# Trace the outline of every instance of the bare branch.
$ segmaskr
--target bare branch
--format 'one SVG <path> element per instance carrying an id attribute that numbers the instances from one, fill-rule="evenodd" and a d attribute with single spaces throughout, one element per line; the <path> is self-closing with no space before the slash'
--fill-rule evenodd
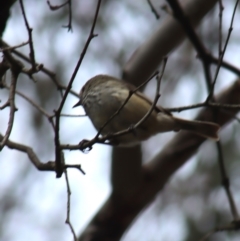
<path id="1" fill-rule="evenodd" d="M 27 154 L 29 159 L 34 166 L 40 171 L 55 171 L 55 161 L 49 161 L 45 163 L 42 163 L 37 156 L 31 147 L 21 144 L 14 142 L 8 139 L 6 142 L 6 146 L 11 149 L 17 150 L 23 152 Z M 63 164 L 64 169 L 73 168 L 74 168 L 78 169 L 81 173 L 85 175 L 85 172 L 82 170 L 81 165 L 75 165 Z M 2 141 L 4 137 L 1 133 L 0 136 L 0 141 Z"/>
<path id="2" fill-rule="evenodd" d="M 15 113 L 16 109 L 17 110 L 15 106 L 15 100 L 14 102 L 15 96 L 15 92 L 16 88 L 17 80 L 19 73 L 19 72 L 13 70 L 13 68 L 11 68 L 12 75 L 11 78 L 11 82 L 9 94 L 9 98 L 7 103 L 5 104 L 8 106 L 10 106 L 10 111 L 8 125 L 6 132 L 0 144 L 0 151 L 2 150 L 6 143 L 11 133 L 13 125 Z"/>
<path id="3" fill-rule="evenodd" d="M 174 17 L 177 19 L 184 29 L 188 37 L 195 48 L 197 52 L 199 57 L 202 61 L 204 71 L 206 80 L 209 88 L 210 90 L 211 83 L 210 64 L 207 60 L 207 55 L 208 51 L 207 50 L 197 35 L 190 20 L 188 18 L 181 7 L 178 1 L 179 0 L 167 0 L 167 1 L 171 7 L 172 8 Z"/>
<path id="4" fill-rule="evenodd" d="M 101 3 L 101 0 L 98 0 L 98 4 L 97 5 L 95 14 L 91 29 L 87 40 L 84 47 L 77 64 L 73 73 L 70 80 L 59 107 L 56 112 L 56 120 L 55 124 L 56 126 L 55 139 L 54 137 L 55 145 L 55 149 L 56 167 L 56 171 L 57 177 L 61 177 L 63 171 L 62 168 L 60 161 L 60 150 L 61 152 L 60 145 L 59 137 L 60 123 L 60 117 L 62 109 L 72 85 L 73 82 L 80 66 L 83 60 L 89 45 L 92 39 L 97 36 L 94 32 L 95 27 L 99 11 Z"/>
<path id="5" fill-rule="evenodd" d="M 47 3 L 50 9 L 53 11 L 57 10 L 65 6 L 66 5 L 68 5 L 69 9 L 69 21 L 67 25 L 62 27 L 67 28 L 68 28 L 68 31 L 72 31 L 72 4 L 71 0 L 68 0 L 64 3 L 60 5 L 51 5 L 50 1 L 48 0 L 47 1 Z"/>
<path id="6" fill-rule="evenodd" d="M 225 166 L 223 154 L 222 147 L 220 142 L 219 140 L 216 144 L 217 146 L 218 156 L 218 160 L 221 176 L 222 180 L 222 184 L 226 192 L 230 207 L 231 211 L 234 221 L 239 221 L 239 216 L 237 208 L 232 194 L 230 188 L 230 184 L 229 179 L 226 172 L 226 168 Z"/>
<path id="7" fill-rule="evenodd" d="M 224 55 L 226 51 L 231 34 L 231 33 L 233 29 L 233 24 L 236 11 L 239 1 L 240 0 L 237 0 L 235 4 L 235 6 L 233 12 L 229 29 L 226 41 L 221 55 L 218 61 L 218 63 L 217 67 L 213 81 L 212 85 L 211 83 L 211 88 L 209 94 L 209 96 L 208 96 L 206 101 L 208 102 L 212 97 L 214 92 L 214 88 L 217 80 L 218 74 L 220 70 L 221 66 L 224 56 Z"/>
<path id="8" fill-rule="evenodd" d="M 72 24 L 72 0 L 68 0 L 68 5 L 69 13 L 68 17 L 69 15 L 69 20 L 67 25 L 63 25 L 64 28 L 68 28 L 68 31 L 73 31 Z"/>
<path id="9" fill-rule="evenodd" d="M 87 174 L 85 172 L 81 167 L 81 165 L 77 164 L 76 165 L 72 164 L 72 165 L 65 164 L 64 167 L 65 168 L 73 168 L 78 169 L 83 175 Z"/>
<path id="10" fill-rule="evenodd" d="M 67 192 L 67 216 L 65 222 L 69 227 L 73 235 L 74 241 L 77 241 L 77 237 L 74 229 L 70 219 L 71 207 L 71 192 L 68 176 L 67 170 L 68 169 L 64 168 L 65 180 L 66 180 Z M 63 152 L 62 155 L 63 157 Z M 63 161 L 64 162 L 65 164 L 65 161 Z M 63 159 L 64 160 L 64 156 Z"/>
<path id="11" fill-rule="evenodd" d="M 67 1 L 60 5 L 51 5 L 50 1 L 48 0 L 47 3 L 50 9 L 50 10 L 54 11 L 59 9 L 63 7 L 68 4 L 68 1 Z"/>
<path id="12" fill-rule="evenodd" d="M 238 104 L 225 104 L 213 102 L 203 102 L 199 103 L 191 105 L 181 107 L 167 108 L 163 108 L 167 110 L 167 111 L 174 112 L 180 112 L 184 110 L 195 109 L 195 108 L 206 107 L 210 107 L 220 109 L 227 109 L 231 110 L 232 109 L 236 109 L 236 110 L 240 109 L 240 105 Z"/>
<path id="13" fill-rule="evenodd" d="M 240 76 L 240 69 L 227 62 L 223 60 L 221 64 L 222 67 L 234 73 L 238 76 Z M 219 59 L 209 54 L 209 61 L 213 64 L 218 65 L 219 63 Z"/>
<path id="14" fill-rule="evenodd" d="M 26 15 L 23 3 L 23 0 L 20 0 L 20 4 L 22 13 L 24 20 L 27 31 L 28 32 L 29 40 L 28 39 L 30 50 L 30 54 L 29 54 L 32 66 L 31 72 L 30 75 L 34 73 L 38 72 L 38 70 L 36 66 L 35 57 L 34 49 L 33 45 L 32 32 L 32 28 L 30 28 Z"/>
<path id="15" fill-rule="evenodd" d="M 36 103 L 31 99 L 24 94 L 19 91 L 15 90 L 15 93 L 20 96 L 28 102 L 47 118 L 51 124 L 51 125 L 54 131 L 55 129 L 55 127 L 53 122 L 52 119 L 54 116 L 47 113 L 47 111 Z M 3 86 L 8 89 L 10 89 L 10 87 L 5 84 Z"/>
<path id="16" fill-rule="evenodd" d="M 54 161 L 50 161 L 46 163 L 42 163 L 38 158 L 37 156 L 31 148 L 25 145 L 10 141 L 11 140 L 7 140 L 6 142 L 6 146 L 11 149 L 14 149 L 23 152 L 27 154 L 29 158 L 32 163 L 38 170 L 43 171 L 54 171 L 55 169 L 55 163 Z M 0 141 L 2 141 L 4 137 L 0 133 Z"/>
<path id="17" fill-rule="evenodd" d="M 157 79 L 157 84 L 155 96 L 154 100 L 151 107 L 144 117 L 137 123 L 134 125 L 134 129 L 136 129 L 138 127 L 149 117 L 156 106 L 158 100 L 160 96 L 160 86 L 161 82 L 165 69 L 167 61 L 167 58 L 164 59 L 163 69 L 161 75 L 162 76 L 158 76 L 156 77 Z"/>
<path id="18" fill-rule="evenodd" d="M 222 0 L 220 0 L 218 1 L 219 9 L 219 46 L 218 46 L 219 48 L 218 53 L 219 51 L 218 57 L 220 58 L 222 54 L 222 17 L 224 8 L 223 5 Z"/>
<path id="19" fill-rule="evenodd" d="M 80 115 L 66 114 L 61 114 L 62 117 L 86 117 L 87 115 L 86 114 Z"/>
<path id="20" fill-rule="evenodd" d="M 151 10 L 156 18 L 157 19 L 161 18 L 160 17 L 160 16 L 155 8 L 152 3 L 151 0 L 147 0 L 147 1 L 149 5 Z"/>
<path id="21" fill-rule="evenodd" d="M 22 47 L 30 43 L 29 42 L 29 41 L 25 42 L 24 42 L 21 44 L 10 47 L 6 47 L 1 49 L 0 47 L 0 52 L 3 52 L 9 50 L 7 51 L 11 50 Z"/>

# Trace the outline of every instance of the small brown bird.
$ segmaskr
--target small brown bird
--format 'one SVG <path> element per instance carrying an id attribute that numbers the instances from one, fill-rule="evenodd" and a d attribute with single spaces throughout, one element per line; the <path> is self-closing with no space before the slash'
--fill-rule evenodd
<path id="1" fill-rule="evenodd" d="M 123 104 L 126 99 L 129 95 L 129 91 L 136 89 L 136 87 L 128 83 L 114 77 L 105 75 L 98 75 L 87 81 L 80 91 L 80 101 L 73 106 L 74 107 L 82 105 L 86 113 L 91 120 L 96 129 L 99 130 L 109 119 Z M 218 140 L 218 135 L 219 125 L 211 122 L 199 121 L 191 121 L 175 117 L 170 113 L 160 106 L 156 106 L 150 115 L 142 124 L 132 131 L 124 135 L 111 139 L 112 142 L 121 146 L 132 146 L 140 143 L 141 141 L 146 140 L 150 137 L 159 133 L 171 131 L 187 130 L 209 139 Z M 152 102 L 145 95 L 138 91 L 133 94 L 121 111 L 105 126 L 101 133 L 103 135 L 112 134 L 129 128 L 140 121 L 149 110 L 151 108 Z"/>

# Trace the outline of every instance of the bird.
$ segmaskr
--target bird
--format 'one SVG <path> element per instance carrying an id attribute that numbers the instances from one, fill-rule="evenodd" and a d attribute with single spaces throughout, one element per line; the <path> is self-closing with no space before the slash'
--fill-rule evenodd
<path id="1" fill-rule="evenodd" d="M 218 135 L 219 125 L 214 122 L 189 120 L 184 119 L 173 116 L 169 111 L 160 106 L 154 106 L 154 108 L 150 115 L 136 128 L 133 126 L 143 118 L 150 109 L 152 105 L 152 101 L 142 93 L 139 91 L 135 91 L 136 87 L 133 85 L 120 79 L 107 75 L 97 75 L 87 81 L 80 91 L 79 95 L 80 99 L 73 107 L 82 106 L 97 131 L 101 131 L 101 135 L 109 135 L 109 143 L 113 145 L 123 146 L 127 147 L 136 145 L 144 141 L 157 134 L 172 131 L 178 131 L 183 130 L 192 132 L 202 137 L 211 139 L 215 141 L 219 139 Z M 116 136 L 111 138 L 111 134 L 117 133 L 124 130 L 129 130 L 125 135 Z M 123 105 L 128 96 L 131 91 L 131 96 L 124 106 Z M 109 120 L 118 110 L 118 113 L 109 122 Z"/>

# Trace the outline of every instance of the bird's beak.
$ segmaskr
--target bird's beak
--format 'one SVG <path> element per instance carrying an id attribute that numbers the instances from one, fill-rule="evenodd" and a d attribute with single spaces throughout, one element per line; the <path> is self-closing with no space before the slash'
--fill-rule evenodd
<path id="1" fill-rule="evenodd" d="M 82 105 L 81 100 L 80 100 L 71 108 L 74 108 L 78 106 Z"/>

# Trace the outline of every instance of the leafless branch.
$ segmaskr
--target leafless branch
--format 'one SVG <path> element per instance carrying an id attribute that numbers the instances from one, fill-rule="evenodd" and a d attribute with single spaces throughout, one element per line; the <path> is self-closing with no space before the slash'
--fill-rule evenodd
<path id="1" fill-rule="evenodd" d="M 52 79 L 55 84 L 59 83 L 58 82 L 56 79 L 56 74 L 52 72 L 52 71 L 48 69 L 43 66 L 41 70 L 41 71 L 47 75 Z M 20 52 L 15 49 L 12 49 L 11 52 L 19 57 L 25 61 L 31 64 L 32 63 L 30 58 Z M 0 42 L 1 46 L 4 46 L 4 49 L 8 47 L 11 48 L 13 48 L 8 45 L 8 44 L 1 39 L 0 38 Z M 36 68 L 42 64 L 36 63 Z"/>
<path id="2" fill-rule="evenodd" d="M 27 154 L 29 158 L 32 163 L 38 170 L 43 171 L 54 171 L 55 169 L 55 163 L 54 161 L 50 161 L 46 163 L 42 163 L 38 158 L 37 156 L 32 149 L 32 148 L 25 145 L 10 141 L 11 140 L 7 140 L 6 142 L 6 146 L 11 149 L 14 149 L 23 152 Z M 0 133 L 0 140 L 2 141 L 4 137 Z"/>
<path id="3" fill-rule="evenodd" d="M 207 101 L 191 105 L 181 107 L 167 108 L 163 108 L 167 110 L 167 111 L 174 112 L 180 112 L 186 110 L 197 108 L 204 107 L 210 107 L 218 109 L 238 109 L 236 110 L 240 109 L 240 105 L 238 104 L 225 104 L 213 102 L 205 102 Z"/>
<path id="4" fill-rule="evenodd" d="M 207 102 L 211 100 L 214 92 L 214 89 L 217 79 L 221 66 L 224 56 L 226 49 L 228 45 L 232 30 L 233 30 L 233 24 L 236 11 L 239 1 L 240 0 L 237 0 L 235 4 L 235 6 L 233 12 L 229 29 L 228 33 L 223 50 L 221 56 L 219 58 L 217 67 L 214 78 L 213 77 L 213 82 L 212 82 L 210 91 L 206 101 L 208 101 Z"/>
<path id="5" fill-rule="evenodd" d="M 207 50 L 197 35 L 191 23 L 191 22 L 185 14 L 178 1 L 179 0 L 167 0 L 167 1 L 171 7 L 172 8 L 174 17 L 177 19 L 184 29 L 188 37 L 195 48 L 198 54 L 198 56 L 202 61 L 205 77 L 210 91 L 211 82 L 210 65 L 210 64 L 207 57 L 208 57 L 208 52 Z"/>
<path id="6" fill-rule="evenodd" d="M 67 87 L 63 85 L 60 84 L 56 77 L 56 74 L 50 70 L 43 66 L 41 70 L 44 73 L 51 78 L 51 79 L 57 87 L 60 90 L 64 89 L 65 91 L 67 88 Z M 12 52 L 13 53 L 22 59 L 29 63 L 31 63 L 31 60 L 26 56 L 18 51 L 14 49 Z M 80 96 L 75 91 L 71 90 L 69 92 L 73 95 L 77 97 Z M 5 46 L 10 46 L 7 43 L 0 39 L 0 43 Z M 36 66 L 40 66 L 42 64 L 36 63 Z"/>
<path id="7" fill-rule="evenodd" d="M 6 146 L 11 149 L 17 150 L 23 152 L 27 154 L 29 159 L 34 166 L 40 171 L 55 171 L 55 161 L 49 161 L 45 163 L 42 163 L 35 153 L 31 147 L 18 143 L 12 141 L 8 139 L 6 142 Z M 75 168 L 82 172 L 81 173 L 85 175 L 85 172 L 82 170 L 81 165 L 73 165 L 65 164 L 63 165 L 64 169 L 73 168 Z M 1 133 L 0 136 L 0 141 L 2 141 L 4 137 Z"/>
<path id="8" fill-rule="evenodd" d="M 35 102 L 30 98 L 26 96 L 26 95 L 19 91 L 15 90 L 15 93 L 20 96 L 28 102 L 33 106 L 42 114 L 46 117 L 47 117 L 47 118 L 51 124 L 51 125 L 53 129 L 54 131 L 55 129 L 55 127 L 53 121 L 52 122 L 53 115 L 51 115 L 43 108 Z M 5 84 L 3 86 L 8 89 L 10 89 L 10 87 Z"/>
<path id="9" fill-rule="evenodd" d="M 71 192 L 68 176 L 67 170 L 68 169 L 64 168 L 65 180 L 66 180 L 67 192 L 67 215 L 65 223 L 68 225 L 73 235 L 74 241 L 77 241 L 77 237 L 74 229 L 70 219 L 71 207 Z M 63 157 L 63 154 L 62 155 Z M 64 162 L 65 164 L 65 161 Z"/>
<path id="10" fill-rule="evenodd" d="M 222 2 L 222 0 L 220 0 L 218 1 L 219 9 L 219 44 L 218 48 L 219 46 L 219 50 L 218 53 L 219 51 L 218 57 L 220 58 L 222 54 L 222 17 L 224 8 Z"/>
<path id="11" fill-rule="evenodd" d="M 60 5 L 51 5 L 50 1 L 48 0 L 47 3 L 50 9 L 53 11 L 57 10 L 65 6 L 66 5 L 68 5 L 69 9 L 69 21 L 67 25 L 62 27 L 67 28 L 68 28 L 68 31 L 72 31 L 72 2 L 71 0 L 67 0 L 67 1 Z"/>
<path id="12" fill-rule="evenodd" d="M 240 76 L 240 69 L 227 62 L 223 60 L 221 64 L 223 68 L 224 68 L 234 73 L 238 76 Z M 218 65 L 219 63 L 219 59 L 209 54 L 209 61 L 213 64 Z"/>
<path id="13" fill-rule="evenodd" d="M 101 0 L 98 0 L 98 1 L 94 18 L 90 32 L 87 40 L 84 47 L 77 64 L 69 82 L 66 90 L 64 94 L 61 102 L 58 109 L 56 111 L 56 118 L 55 125 L 56 125 L 55 129 L 56 129 L 54 141 L 55 141 L 55 149 L 56 167 L 56 171 L 57 177 L 61 177 L 63 171 L 62 168 L 60 161 L 60 151 L 61 153 L 59 137 L 60 123 L 60 117 L 62 109 L 72 85 L 73 82 L 80 66 L 85 55 L 89 45 L 92 39 L 97 36 L 94 32 L 95 27 L 99 11 L 101 3 Z"/>
<path id="14" fill-rule="evenodd" d="M 25 42 L 24 42 L 18 45 L 14 45 L 16 46 L 2 48 L 2 50 L 0 47 L 0 52 L 2 52 L 8 50 L 8 51 L 11 50 L 18 48 L 19 48 L 28 44 L 29 44 L 29 41 Z"/>
<path id="15" fill-rule="evenodd" d="M 234 199 L 230 189 L 230 185 L 229 178 L 226 171 L 224 160 L 222 148 L 220 141 L 219 140 L 216 144 L 217 146 L 218 156 L 218 160 L 221 176 L 222 180 L 222 184 L 226 192 L 230 207 L 231 211 L 234 221 L 240 221 L 238 212 Z"/>
<path id="16" fill-rule="evenodd" d="M 36 65 L 35 58 L 34 47 L 33 47 L 32 30 L 34 29 L 30 28 L 26 15 L 25 10 L 23 3 L 23 0 L 20 0 L 20 4 L 22 13 L 24 19 L 25 25 L 27 29 L 28 32 L 29 40 L 28 39 L 30 50 L 30 54 L 29 54 L 32 66 L 31 72 L 30 70 L 29 73 L 31 76 L 32 74 L 37 72 L 39 71 Z"/>
<path id="17" fill-rule="evenodd" d="M 221 56 L 217 60 L 217 68 L 212 82 L 212 80 L 210 70 L 210 63 L 212 62 L 216 64 L 216 58 L 212 57 L 210 53 L 207 51 L 205 47 L 201 41 L 198 37 L 192 26 L 190 21 L 187 18 L 177 0 L 168 0 L 169 3 L 172 8 L 174 15 L 179 21 L 182 25 L 188 36 L 198 53 L 198 55 L 202 61 L 205 75 L 207 83 L 208 83 L 209 94 L 207 98 L 207 102 L 211 100 L 212 96 L 213 96 L 214 88 L 220 68 L 223 66 L 223 60 L 224 54 L 226 50 L 232 29 L 232 27 L 238 1 L 236 3 L 233 14 L 230 27 L 229 29 L 229 33 Z M 233 67 L 226 63 L 225 62 L 224 67 Z M 239 75 L 239 70 L 234 69 L 236 70 Z M 220 3 L 220 7 L 222 10 L 222 6 Z M 220 23 L 220 27 L 221 29 L 221 25 Z"/>
<path id="18" fill-rule="evenodd" d="M 6 143 L 11 133 L 14 121 L 15 112 L 16 110 L 15 103 L 14 98 L 15 100 L 15 92 L 16 88 L 17 80 L 19 73 L 16 69 L 16 72 L 12 67 L 11 70 L 11 82 L 9 94 L 9 98 L 6 104 L 10 106 L 10 111 L 8 125 L 6 132 L 0 144 L 0 151 L 2 150 Z"/>
<path id="19" fill-rule="evenodd" d="M 86 114 L 80 115 L 66 114 L 61 114 L 62 117 L 86 117 L 87 115 Z"/>
<path id="20" fill-rule="evenodd" d="M 138 127 L 149 117 L 156 106 L 158 100 L 160 96 L 160 88 L 161 80 L 163 76 L 165 69 L 167 61 L 167 58 L 164 59 L 163 69 L 161 75 L 156 77 L 157 81 L 157 85 L 156 90 L 155 97 L 151 107 L 144 117 L 137 123 L 134 126 L 135 130 Z"/>
<path id="21" fill-rule="evenodd" d="M 151 0 L 147 0 L 147 1 L 149 5 L 151 10 L 156 18 L 157 19 L 161 18 L 160 17 L 160 16 L 152 3 Z"/>
<path id="22" fill-rule="evenodd" d="M 50 9 L 50 10 L 54 11 L 59 9 L 63 7 L 68 4 L 68 1 L 64 2 L 63 4 L 57 5 L 51 5 L 50 1 L 48 0 L 47 3 Z"/>
<path id="23" fill-rule="evenodd" d="M 69 14 L 68 13 L 69 19 L 68 24 L 63 26 L 64 28 L 68 28 L 68 31 L 72 31 L 73 30 L 72 27 L 72 0 L 68 0 L 68 4 Z"/>
<path id="24" fill-rule="evenodd" d="M 77 164 L 76 165 L 72 164 L 72 165 L 65 164 L 64 167 L 67 168 L 73 168 L 78 169 L 83 175 L 87 174 L 85 172 L 81 167 L 81 165 Z"/>

